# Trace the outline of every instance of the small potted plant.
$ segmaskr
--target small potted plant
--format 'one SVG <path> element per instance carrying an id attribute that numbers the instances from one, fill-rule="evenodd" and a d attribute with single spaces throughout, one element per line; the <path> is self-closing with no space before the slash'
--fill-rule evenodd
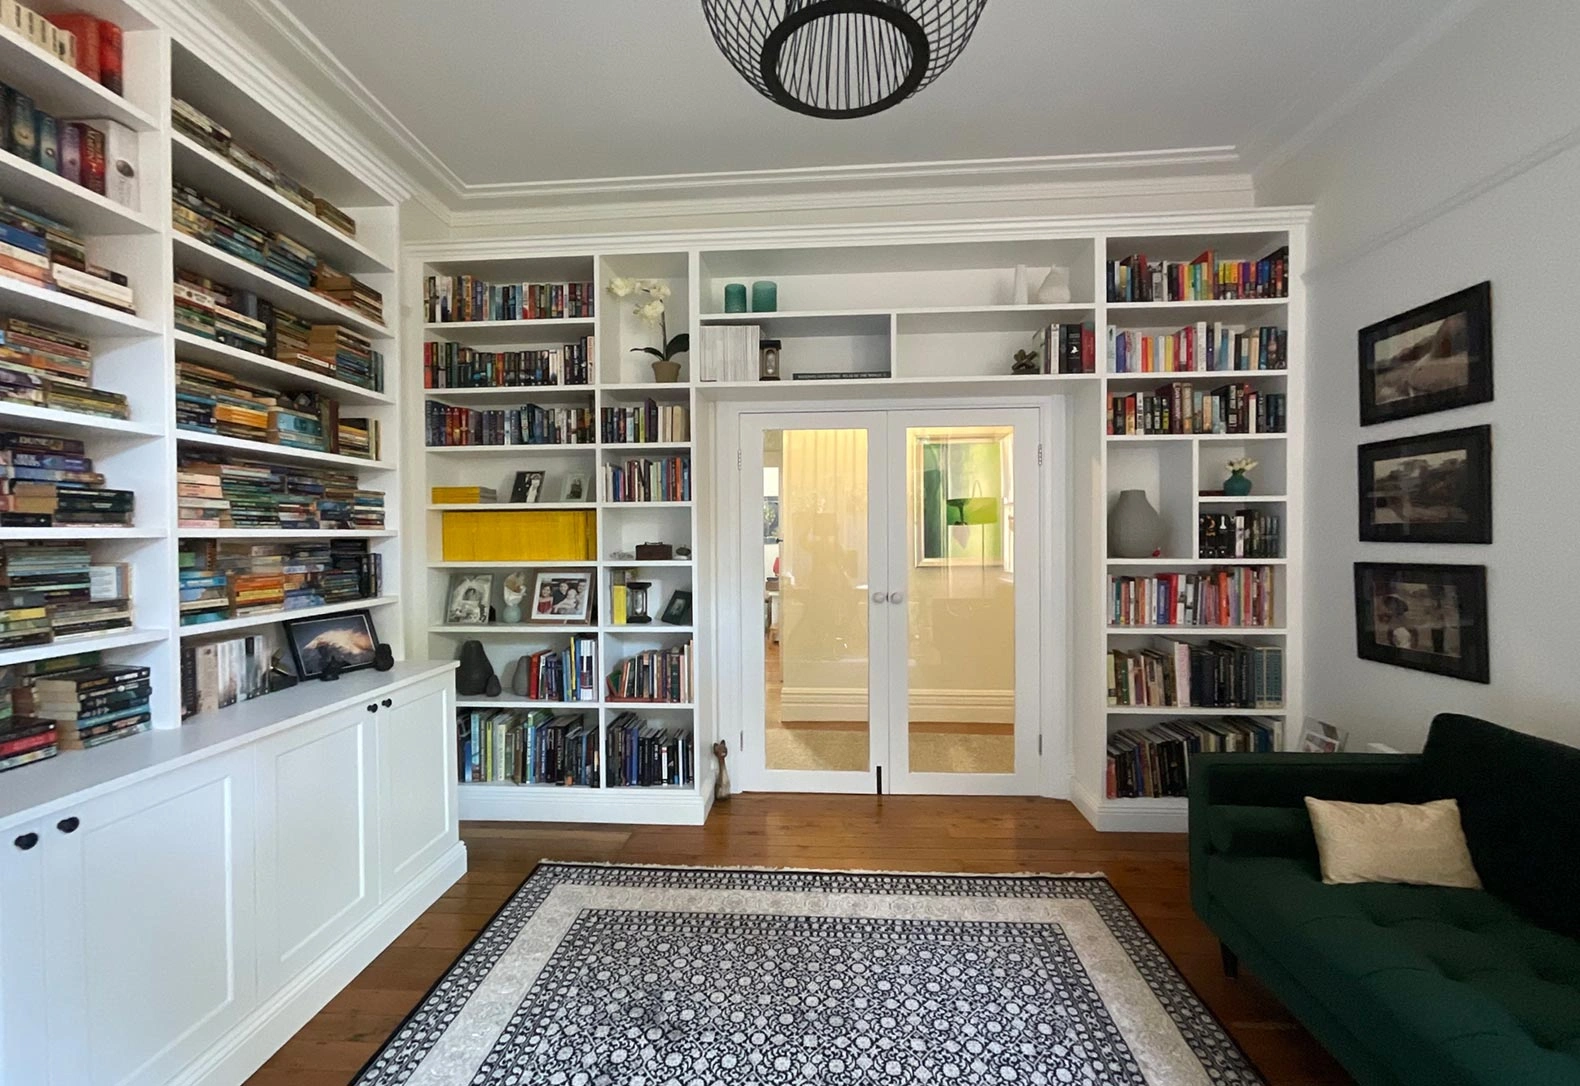
<path id="1" fill-rule="evenodd" d="M 1259 465 L 1255 459 L 1241 458 L 1226 462 L 1230 473 L 1223 486 L 1224 495 L 1237 497 L 1249 495 L 1252 490 L 1252 482 L 1245 474 Z"/>
<path id="2" fill-rule="evenodd" d="M 632 348 L 632 352 L 640 352 L 654 356 L 652 367 L 655 380 L 662 383 L 672 383 L 679 381 L 681 366 L 676 357 L 689 351 L 689 334 L 684 332 L 668 337 L 665 301 L 671 296 L 671 289 L 661 280 L 615 277 L 610 280 L 607 290 L 616 297 L 638 299 L 632 311 L 646 323 L 658 327 L 661 345 Z"/>

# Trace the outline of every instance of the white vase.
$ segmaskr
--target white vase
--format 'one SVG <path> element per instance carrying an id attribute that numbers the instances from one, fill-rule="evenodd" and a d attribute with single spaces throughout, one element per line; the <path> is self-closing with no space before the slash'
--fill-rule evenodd
<path id="1" fill-rule="evenodd" d="M 1037 290 L 1036 299 L 1041 304 L 1063 304 L 1071 301 L 1071 294 L 1068 268 L 1053 265 Z"/>
<path id="2" fill-rule="evenodd" d="M 1029 283 L 1027 265 L 1016 265 L 1013 290 L 1013 305 L 1022 306 L 1029 304 Z"/>
<path id="3" fill-rule="evenodd" d="M 1108 520 L 1109 548 L 1112 557 L 1134 559 L 1151 557 L 1161 546 L 1164 526 L 1162 517 L 1150 504 L 1143 489 L 1130 489 L 1122 492 L 1110 511 Z"/>

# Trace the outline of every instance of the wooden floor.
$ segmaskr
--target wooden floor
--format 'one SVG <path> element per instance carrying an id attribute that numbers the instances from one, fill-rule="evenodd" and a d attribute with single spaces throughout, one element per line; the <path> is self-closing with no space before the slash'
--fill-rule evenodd
<path id="1" fill-rule="evenodd" d="M 1216 941 L 1192 914 L 1188 903 L 1186 841 L 1182 835 L 1098 834 L 1068 803 L 1047 799 L 743 795 L 717 807 L 705 827 L 611 827 L 512 823 L 463 823 L 462 836 L 469 849 L 469 872 L 249 1080 L 249 1086 L 345 1086 L 541 858 L 614 862 L 970 872 L 1104 873 L 1274 1086 L 1337 1086 L 1351 1081 L 1251 976 L 1232 982 L 1222 976 Z"/>

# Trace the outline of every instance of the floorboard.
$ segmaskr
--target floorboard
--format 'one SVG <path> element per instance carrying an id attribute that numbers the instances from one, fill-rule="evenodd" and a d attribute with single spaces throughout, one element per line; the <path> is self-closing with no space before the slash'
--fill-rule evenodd
<path id="1" fill-rule="evenodd" d="M 532 823 L 464 823 L 461 830 L 469 852 L 469 872 L 249 1080 L 248 1086 L 344 1086 L 540 859 L 641 863 L 974 872 L 1105 873 L 1273 1086 L 1341 1086 L 1351 1080 L 1248 972 L 1233 982 L 1222 976 L 1216 940 L 1189 910 L 1186 843 L 1183 835 L 1096 833 L 1069 803 L 1048 799 L 765 795 L 742 795 L 718 806 L 704 827 L 597 827 Z"/>

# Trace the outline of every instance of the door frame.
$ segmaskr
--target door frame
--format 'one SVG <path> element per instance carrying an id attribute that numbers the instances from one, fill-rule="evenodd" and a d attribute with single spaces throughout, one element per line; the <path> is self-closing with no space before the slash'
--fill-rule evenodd
<path id="1" fill-rule="evenodd" d="M 1036 408 L 1038 413 L 1040 529 L 1042 538 L 1040 633 L 1042 657 L 1059 665 L 1040 669 L 1041 721 L 1036 795 L 1067 799 L 1075 763 L 1070 722 L 1075 677 L 1069 643 L 1071 555 L 1068 503 L 1073 456 L 1069 416 L 1075 396 L 1065 394 L 961 397 L 936 394 L 898 397 L 854 394 L 839 405 L 784 398 L 714 402 L 712 474 L 716 540 L 711 549 L 712 615 L 719 651 L 714 672 L 714 704 L 742 706 L 749 683 L 741 658 L 728 647 L 745 643 L 746 636 L 760 636 L 760 620 L 744 629 L 734 590 L 742 574 L 742 534 L 738 511 L 742 501 L 742 451 L 737 444 L 743 415 L 763 413 L 819 415 L 956 408 Z M 742 755 L 745 721 L 719 712 L 714 719 L 713 738 L 727 741 L 733 790 L 758 792 L 766 787 Z M 709 388 L 699 389 L 705 401 Z"/>

